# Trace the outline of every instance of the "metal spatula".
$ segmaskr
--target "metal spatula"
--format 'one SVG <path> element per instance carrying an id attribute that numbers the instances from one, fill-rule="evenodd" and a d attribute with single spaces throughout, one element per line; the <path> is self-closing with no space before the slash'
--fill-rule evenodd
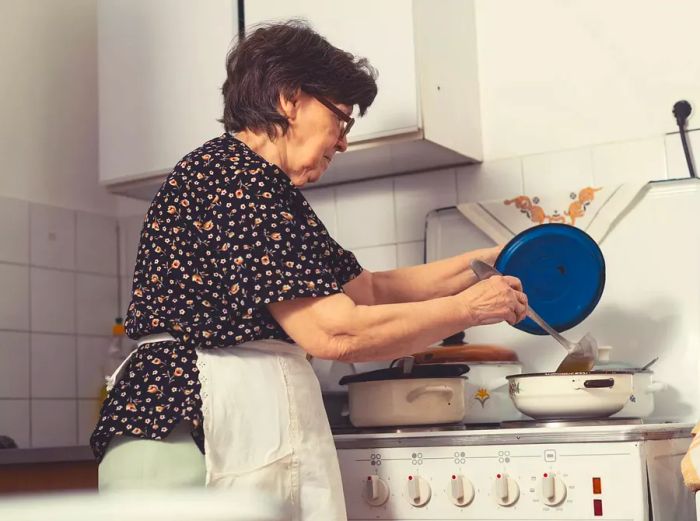
<path id="1" fill-rule="evenodd" d="M 598 352 L 596 339 L 588 332 L 577 344 L 568 340 L 543 320 L 533 309 L 527 306 L 527 316 L 560 343 L 567 351 L 567 355 L 557 368 L 555 372 L 566 373 L 590 371 L 594 366 L 597 361 Z M 470 266 L 479 279 L 483 280 L 495 275 L 502 275 L 498 270 L 482 261 L 476 259 L 471 261 Z"/>

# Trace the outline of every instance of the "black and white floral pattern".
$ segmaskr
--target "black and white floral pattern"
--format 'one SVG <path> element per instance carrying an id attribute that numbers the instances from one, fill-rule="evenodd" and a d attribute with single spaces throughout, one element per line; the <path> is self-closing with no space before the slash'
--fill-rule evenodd
<path id="1" fill-rule="evenodd" d="M 223 348 L 258 339 L 291 340 L 267 310 L 266 304 L 301 297 L 317 297 L 342 292 L 342 286 L 363 271 L 352 253 L 340 247 L 284 172 L 267 162 L 234 137 L 225 134 L 204 144 L 179 162 L 152 202 L 142 230 L 126 324 L 127 333 L 132 340 L 158 333 L 171 333 L 178 341 L 150 343 L 140 347 L 106 400 L 90 443 L 97 458 L 101 459 L 111 438 L 118 434 L 150 439 L 164 439 L 182 418 L 192 423 L 194 440 L 203 448 L 200 388 L 197 372 L 195 348 Z"/>

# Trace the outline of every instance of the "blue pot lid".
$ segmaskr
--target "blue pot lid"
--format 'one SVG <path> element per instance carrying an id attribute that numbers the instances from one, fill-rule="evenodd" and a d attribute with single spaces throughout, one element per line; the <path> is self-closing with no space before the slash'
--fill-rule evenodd
<path id="1" fill-rule="evenodd" d="M 590 236 L 580 229 L 566 224 L 552 223 L 529 228 L 517 235 L 506 244 L 494 265 L 501 273 L 517 277 L 521 280 L 531 307 L 558 332 L 566 331 L 583 321 L 593 310 L 599 301 L 605 285 L 605 262 L 600 248 Z M 547 334 L 530 319 L 526 319 L 513 326 L 525 332 L 541 335 Z"/>

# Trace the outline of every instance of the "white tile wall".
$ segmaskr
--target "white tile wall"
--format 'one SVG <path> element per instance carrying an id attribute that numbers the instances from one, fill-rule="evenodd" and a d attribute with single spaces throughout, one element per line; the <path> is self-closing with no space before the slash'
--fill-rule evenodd
<path id="1" fill-rule="evenodd" d="M 593 148 L 592 152 L 594 183 L 599 186 L 607 186 L 630 182 L 644 182 L 652 180 L 666 179 L 666 158 L 664 141 L 662 137 L 644 140 L 601 145 Z"/>
<path id="2" fill-rule="evenodd" d="M 99 415 L 101 405 L 101 401 L 97 400 L 78 400 L 77 410 L 78 416 L 78 445 L 88 445 L 90 437 L 96 425 Z"/>
<path id="3" fill-rule="evenodd" d="M 0 329 L 19 330 L 27 331 L 29 327 L 29 268 L 25 266 L 0 263 L 0 288 L 2 288 L 0 302 Z"/>
<path id="4" fill-rule="evenodd" d="M 428 212 L 437 208 L 454 206 L 457 202 L 455 169 L 449 169 L 399 177 L 395 178 L 394 189 L 396 209 L 397 241 L 403 242 L 423 240 L 425 228 L 425 217 Z"/>
<path id="5" fill-rule="evenodd" d="M 71 270 L 75 269 L 76 229 L 76 215 L 74 211 L 37 204 L 30 204 L 30 261 L 32 265 L 45 267 Z"/>
<path id="6" fill-rule="evenodd" d="M 56 333 L 75 333 L 75 272 L 38 268 L 31 268 L 30 274 L 31 288 L 30 298 L 31 302 L 31 325 L 33 331 Z"/>
<path id="7" fill-rule="evenodd" d="M 394 195 L 392 178 L 376 180 L 340 186 L 337 190 L 337 211 L 338 225 L 337 240 L 345 247 L 351 249 L 390 244 L 396 243 L 396 233 L 394 217 Z"/>
<path id="8" fill-rule="evenodd" d="M 593 184 L 593 173 L 592 152 L 590 148 L 570 150 L 558 152 L 523 157 L 523 174 L 524 192 L 528 195 L 535 195 L 546 192 L 554 193 L 564 191 L 578 191 L 581 187 Z"/>
<path id="9" fill-rule="evenodd" d="M 384 271 L 396 269 L 397 265 L 397 245 L 388 245 L 366 248 L 356 248 L 353 251 L 359 263 L 366 269 L 373 272 L 378 271 Z"/>
<path id="10" fill-rule="evenodd" d="M 686 178 L 690 175 L 686 159 L 684 153 L 680 136 L 677 132 L 676 133 L 665 136 L 665 143 L 667 167 L 667 174 L 669 179 L 682 178 Z M 688 142 L 694 162 L 696 176 L 700 176 L 700 128 L 687 133 Z"/>
<path id="11" fill-rule="evenodd" d="M 116 315 L 118 292 L 117 264 L 120 259 L 115 218 L 63 209 L 0 197 L 0 369 L 0 434 L 8 434 L 23 447 L 37 447 L 85 444 L 94 425 L 94 416 L 89 417 L 88 410 L 96 410 L 102 368 L 101 355 L 109 344 L 112 323 Z M 136 246 L 142 218 L 126 219 L 132 226 L 126 230 Z M 79 331 L 103 336 L 77 336 Z"/>
<path id="12" fill-rule="evenodd" d="M 36 399 L 32 401 L 31 420 L 31 447 L 56 447 L 77 445 L 77 400 L 48 400 Z"/>
<path id="13" fill-rule="evenodd" d="M 84 212 L 77 212 L 77 232 L 76 259 L 77 271 L 99 273 L 109 275 L 117 275 L 117 219 L 112 217 L 95 215 Z"/>
<path id="14" fill-rule="evenodd" d="M 117 294 L 122 293 L 122 310 L 126 309 L 142 216 L 119 218 L 119 244 L 114 233 L 114 219 L 12 200 L 0 199 L 0 229 L 3 239 L 0 249 L 0 349 L 0 433 L 10 434 L 22 447 L 86 444 L 97 417 L 99 388 L 111 325 L 117 311 Z M 304 193 L 335 238 L 345 247 L 352 249 L 366 268 L 377 271 L 423 262 L 423 221 L 428 211 L 460 202 L 492 199 L 586 184 L 688 176 L 677 134 L 627 143 L 605 144 L 589 148 L 492 161 L 451 170 L 424 173 L 309 190 Z M 691 140 L 697 155 L 700 148 L 700 131 L 694 131 Z"/>
<path id="15" fill-rule="evenodd" d="M 9 262 L 25 264 L 29 263 L 29 204 L 25 201 L 3 197 L 0 197 L 0 239 L 0 262 Z"/>
<path id="16" fill-rule="evenodd" d="M 424 263 L 424 241 L 416 241 L 418 242 L 401 243 L 397 245 L 398 249 L 398 267 L 405 267 L 418 265 Z"/>
<path id="17" fill-rule="evenodd" d="M 29 334 L 24 332 L 0 331 L 0 398 L 29 398 L 30 357 Z M 2 430 L 0 426 L 0 435 Z"/>
<path id="18" fill-rule="evenodd" d="M 523 168 L 521 158 L 511 158 L 492 161 L 488 161 L 481 164 L 457 168 L 458 202 L 460 203 L 490 200 L 494 199 L 509 198 L 523 193 Z"/>
<path id="19" fill-rule="evenodd" d="M 303 191 L 304 195 L 311 206 L 326 227 L 331 236 L 335 237 L 337 234 L 335 191 L 331 186 L 327 188 L 320 188 Z"/>
<path id="20" fill-rule="evenodd" d="M 97 335 L 110 334 L 112 325 L 118 315 L 117 296 L 119 289 L 118 277 L 111 277 L 79 273 L 77 277 L 76 293 L 77 305 L 77 330 L 78 334 Z"/>
<path id="21" fill-rule="evenodd" d="M 76 371 L 76 338 L 72 335 L 58 335 L 31 333 L 31 392 L 32 398 L 77 398 Z"/>
<path id="22" fill-rule="evenodd" d="M 0 399 L 0 434 L 11 437 L 15 442 L 19 448 L 28 448 L 31 446 L 30 441 L 30 400 L 22 400 Z"/>
<path id="23" fill-rule="evenodd" d="M 110 371 L 106 366 L 108 349 L 111 341 L 111 337 L 103 336 L 79 336 L 77 340 L 77 373 L 78 397 L 84 399 L 96 399 L 104 385 L 106 373 Z"/>

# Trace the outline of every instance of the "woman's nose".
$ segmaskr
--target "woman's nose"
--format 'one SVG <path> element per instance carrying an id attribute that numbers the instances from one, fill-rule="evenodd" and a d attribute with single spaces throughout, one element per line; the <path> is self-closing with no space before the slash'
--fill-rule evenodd
<path id="1" fill-rule="evenodd" d="M 339 152 L 344 152 L 346 151 L 348 146 L 347 137 L 344 135 L 338 139 L 336 145 L 336 150 Z"/>

